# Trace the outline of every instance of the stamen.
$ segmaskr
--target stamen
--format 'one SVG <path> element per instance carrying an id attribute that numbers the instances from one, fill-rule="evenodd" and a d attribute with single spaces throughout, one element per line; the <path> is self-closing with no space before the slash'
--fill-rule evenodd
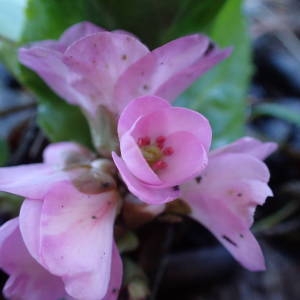
<path id="1" fill-rule="evenodd" d="M 174 149 L 171 147 L 167 147 L 163 150 L 163 154 L 167 156 L 169 156 L 173 154 L 174 153 Z"/>
<path id="2" fill-rule="evenodd" d="M 151 138 L 148 136 L 138 137 L 137 142 L 138 146 L 139 146 L 144 158 L 148 163 L 151 168 L 156 172 L 166 168 L 169 165 L 164 161 L 162 160 L 164 156 L 168 156 L 173 155 L 174 151 L 173 147 L 165 147 L 166 137 L 164 136 L 160 136 L 156 137 L 155 141 L 151 143 Z"/>
<path id="3" fill-rule="evenodd" d="M 156 161 L 153 165 L 152 163 L 152 168 L 154 171 L 158 171 L 164 169 L 168 166 L 166 162 L 162 160 L 160 160 Z"/>
<path id="4" fill-rule="evenodd" d="M 138 138 L 138 139 L 137 143 L 139 147 L 141 147 L 145 146 L 150 145 L 151 140 L 150 139 L 149 137 L 145 136 L 146 137 L 142 137 Z"/>
<path id="5" fill-rule="evenodd" d="M 157 146 L 160 148 L 163 146 L 166 140 L 167 139 L 163 136 L 158 136 L 155 141 L 156 141 Z"/>

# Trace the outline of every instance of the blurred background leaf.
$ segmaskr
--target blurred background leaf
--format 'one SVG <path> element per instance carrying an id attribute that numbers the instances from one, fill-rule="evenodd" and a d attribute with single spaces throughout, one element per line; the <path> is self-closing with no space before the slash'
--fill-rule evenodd
<path id="1" fill-rule="evenodd" d="M 245 122 L 245 96 L 251 71 L 249 44 L 244 16 L 241 12 L 242 0 L 218 0 L 214 1 L 204 0 L 168 0 L 159 2 L 154 0 L 130 0 L 126 1 L 82 0 L 67 1 L 55 0 L 50 1 L 28 0 L 25 12 L 25 18 L 23 32 L 18 42 L 2 40 L 0 47 L 0 55 L 6 64 L 22 83 L 36 94 L 39 102 L 38 119 L 39 123 L 49 138 L 54 141 L 67 140 L 74 140 L 89 145 L 90 138 L 87 125 L 79 109 L 71 106 L 62 101 L 32 72 L 18 65 L 16 58 L 16 52 L 17 46 L 33 41 L 58 38 L 63 31 L 72 24 L 85 20 L 89 20 L 110 30 L 117 29 L 124 29 L 134 33 L 151 48 L 155 47 L 169 40 L 190 33 L 206 31 L 220 46 L 234 46 L 234 54 L 227 60 L 203 77 L 184 94 L 178 103 L 198 110 L 208 117 L 214 130 L 214 144 L 218 145 L 227 143 L 242 135 Z"/>
<path id="2" fill-rule="evenodd" d="M 6 140 L 0 139 L 0 166 L 4 165 L 7 162 L 9 154 L 9 151 L 7 143 L 4 141 Z"/>
<path id="3" fill-rule="evenodd" d="M 293 124 L 300 126 L 300 110 L 295 108 L 287 107 L 287 106 L 283 104 L 273 103 L 260 103 L 262 104 L 255 105 L 253 108 L 252 114 L 251 114 L 253 119 L 254 118 L 264 116 L 269 116 L 281 119 Z"/>

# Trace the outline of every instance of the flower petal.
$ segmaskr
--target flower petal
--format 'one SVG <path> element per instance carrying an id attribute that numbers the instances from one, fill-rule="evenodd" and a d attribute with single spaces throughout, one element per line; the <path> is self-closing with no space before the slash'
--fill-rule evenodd
<path id="1" fill-rule="evenodd" d="M 129 130 L 131 126 L 135 123 L 137 119 L 145 115 L 164 108 L 169 108 L 170 104 L 165 100 L 161 98 L 154 96 L 144 96 L 131 101 L 129 103 L 124 109 L 121 114 L 118 123 L 118 133 L 120 137 L 127 131 Z"/>
<path id="2" fill-rule="evenodd" d="M 29 164 L 29 165 L 6 167 L 0 168 L 0 190 L 2 191 L 11 193 L 32 199 L 42 199 L 45 194 L 53 183 L 66 179 L 68 175 L 52 167 L 45 164 Z"/>
<path id="3" fill-rule="evenodd" d="M 155 172 L 151 168 L 144 158 L 140 149 L 131 135 L 128 133 L 123 135 L 120 141 L 120 148 L 122 156 L 129 170 L 138 178 L 143 182 L 154 185 L 158 185 L 162 184 L 162 182 Z"/>
<path id="4" fill-rule="evenodd" d="M 30 48 L 19 48 L 19 59 L 22 64 L 34 71 L 61 97 L 65 100 L 72 104 L 76 104 L 80 103 L 80 96 L 78 92 L 70 85 L 70 81 L 75 76 L 70 71 L 68 67 L 63 63 L 62 58 L 62 53 L 51 49 L 44 48 L 42 43 L 41 46 L 34 46 Z"/>
<path id="5" fill-rule="evenodd" d="M 198 188 L 197 183 L 193 182 L 192 185 L 190 183 L 181 187 L 182 195 L 183 199 L 186 200 L 192 209 L 192 217 L 203 225 L 215 235 L 215 236 L 228 250 L 242 265 L 250 270 L 256 271 L 265 269 L 264 260 L 260 247 L 248 228 L 248 220 L 243 220 L 231 210 L 230 206 L 233 205 L 229 198 L 225 199 L 223 195 L 216 196 L 203 194 Z M 202 185 L 206 183 L 202 182 L 199 184 Z"/>
<path id="6" fill-rule="evenodd" d="M 64 166 L 66 162 L 70 162 L 69 160 L 73 158 L 74 159 L 79 159 L 74 162 L 78 162 L 78 160 L 83 161 L 88 161 L 94 158 L 95 158 L 94 154 L 86 148 L 78 144 L 71 142 L 59 142 L 61 143 L 56 143 L 48 145 L 45 149 L 43 153 L 43 159 L 46 164 L 58 165 L 59 166 Z"/>
<path id="7" fill-rule="evenodd" d="M 210 186 L 206 188 L 211 188 L 211 190 L 216 190 L 216 186 L 223 181 L 228 182 L 229 180 L 236 181 L 243 179 L 254 179 L 259 180 L 263 182 L 268 182 L 270 175 L 269 170 L 263 162 L 256 158 L 252 156 L 246 154 L 232 153 L 215 156 L 209 156 L 209 168 L 204 171 L 203 177 L 207 176 L 208 178 L 214 186 Z"/>
<path id="8" fill-rule="evenodd" d="M 215 64 L 228 56 L 227 50 L 223 51 L 214 51 L 209 55 L 205 55 L 205 51 L 207 51 L 209 46 L 209 39 L 204 36 L 195 34 L 177 39 L 162 46 L 149 53 L 131 66 L 121 76 L 116 86 L 115 94 L 115 98 L 118 99 L 119 113 L 128 104 L 130 100 L 145 95 L 150 94 L 164 97 L 171 101 L 179 94 L 199 76 Z"/>
<path id="9" fill-rule="evenodd" d="M 179 195 L 179 191 L 177 189 L 169 188 L 157 188 L 157 186 L 146 185 L 141 181 L 134 176 L 129 170 L 123 160 L 117 155 L 113 151 L 112 156 L 114 161 L 120 173 L 122 178 L 127 186 L 130 192 L 131 192 L 142 201 L 151 204 L 160 204 L 164 203 L 169 202 L 176 199 Z"/>
<path id="10" fill-rule="evenodd" d="M 94 34 L 98 32 L 102 32 L 106 30 L 102 28 L 97 26 L 92 23 L 85 21 L 76 24 L 68 28 L 61 36 L 58 42 L 56 42 L 62 44 L 67 47 L 68 46 L 79 39 L 89 35 Z"/>
<path id="11" fill-rule="evenodd" d="M 209 50 L 210 45 L 207 49 L 207 53 L 205 54 L 191 65 L 179 72 L 174 76 L 160 86 L 156 93 L 159 96 L 172 101 L 187 88 L 199 77 L 209 70 L 217 64 L 228 57 L 231 54 L 232 50 L 231 48 L 224 49 L 224 50 L 216 48 Z"/>
<path id="12" fill-rule="evenodd" d="M 199 113 L 196 112 L 189 109 L 178 107 L 168 108 L 160 109 L 148 114 L 137 121 L 134 125 L 131 130 L 131 134 L 136 140 L 140 137 L 147 136 L 154 138 L 154 139 L 159 136 L 167 136 L 172 134 L 178 131 L 184 131 L 189 132 L 199 139 L 204 147 L 205 150 L 208 151 L 211 142 L 212 134 L 211 128 L 207 119 Z M 154 98 L 153 101 L 157 101 Z M 138 99 L 134 101 L 139 101 Z"/>
<path id="13" fill-rule="evenodd" d="M 120 33 L 101 32 L 96 34 L 85 37 L 72 44 L 66 51 L 64 57 L 64 61 L 67 66 L 80 77 L 80 85 L 85 87 L 89 85 L 94 92 L 98 91 L 96 100 L 89 96 L 85 101 L 80 104 L 89 112 L 94 114 L 95 105 L 103 104 L 113 111 L 116 109 L 115 102 L 120 100 L 113 98 L 113 89 L 116 82 L 121 73 L 125 71 L 130 65 L 146 54 L 148 50 L 144 45 L 131 35 Z M 72 85 L 76 88 L 76 82 Z"/>
<path id="14" fill-rule="evenodd" d="M 159 171 L 158 176 L 163 181 L 162 187 L 166 187 L 175 186 L 181 184 L 185 181 L 190 179 L 196 176 L 206 167 L 208 159 L 207 157 L 207 153 L 202 144 L 194 135 L 188 132 L 177 132 L 167 136 L 166 147 L 170 147 L 175 150 L 172 155 L 163 157 L 163 160 L 167 163 L 167 167 L 164 169 Z"/>
<path id="15" fill-rule="evenodd" d="M 4 287 L 4 293 L 6 297 L 10 299 L 30 300 L 50 300 L 63 298 L 64 299 L 69 300 L 73 299 L 66 294 L 63 283 L 61 279 L 49 273 L 38 264 L 30 255 L 24 245 L 18 226 L 18 219 L 13 219 L 3 225 L 0 230 L 0 265 L 10 276 Z"/>
<path id="16" fill-rule="evenodd" d="M 122 282 L 122 276 L 123 270 L 122 261 L 119 252 L 115 243 L 114 243 L 113 247 L 112 258 L 111 269 L 109 287 L 108 285 L 107 293 L 104 298 L 106 300 L 113 300 L 118 299 L 118 297 L 120 289 Z"/>
<path id="17" fill-rule="evenodd" d="M 113 225 L 117 206 L 118 196 L 114 191 L 93 195 L 82 194 L 69 183 L 58 183 L 45 197 L 41 217 L 40 234 L 41 238 L 40 247 L 40 252 L 42 264 L 52 273 L 62 277 L 68 293 L 75 298 L 88 300 L 91 299 L 102 299 L 107 292 L 110 278 L 111 261 L 113 242 Z"/>
<path id="18" fill-rule="evenodd" d="M 277 147 L 276 143 L 270 142 L 262 142 L 258 140 L 251 137 L 244 137 L 232 143 L 221 148 L 219 148 L 211 152 L 211 156 L 214 156 L 227 153 L 243 153 L 251 155 L 259 159 L 263 160 L 273 152 L 275 151 Z"/>
<path id="19" fill-rule="evenodd" d="M 41 214 L 43 202 L 38 200 L 25 199 L 21 207 L 19 219 L 20 229 L 24 243 L 31 256 L 37 261 L 41 264 L 40 253 L 40 228 Z"/>
<path id="20" fill-rule="evenodd" d="M 232 254 L 242 265 L 251 270 L 264 270 L 264 265 L 263 256 L 260 247 L 249 229 L 253 222 L 253 216 L 257 205 L 261 204 L 265 201 L 266 197 L 273 194 L 267 184 L 269 177 L 269 173 L 267 168 L 263 162 L 248 154 L 222 153 L 222 154 L 210 157 L 208 166 L 200 176 L 193 180 L 181 186 L 182 198 L 192 207 L 192 217 L 199 221 L 213 233 L 216 237 Z"/>

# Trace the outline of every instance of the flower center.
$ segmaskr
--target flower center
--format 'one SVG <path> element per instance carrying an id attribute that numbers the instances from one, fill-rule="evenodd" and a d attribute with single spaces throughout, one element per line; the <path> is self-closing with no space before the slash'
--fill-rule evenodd
<path id="1" fill-rule="evenodd" d="M 167 138 L 163 136 L 159 136 L 152 142 L 150 137 L 146 136 L 138 138 L 137 143 L 140 148 L 145 159 L 153 170 L 156 172 L 160 170 L 164 169 L 168 166 L 167 163 L 162 159 L 166 156 L 170 156 L 174 153 L 174 151 L 172 147 L 165 147 L 166 139 Z"/>

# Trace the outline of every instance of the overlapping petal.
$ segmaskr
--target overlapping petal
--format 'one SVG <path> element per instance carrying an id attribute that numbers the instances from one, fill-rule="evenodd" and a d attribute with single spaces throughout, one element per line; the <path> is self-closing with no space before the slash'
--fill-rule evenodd
<path id="1" fill-rule="evenodd" d="M 72 160 L 75 163 L 85 162 L 91 160 L 94 156 L 91 152 L 82 146 L 69 142 L 62 143 L 50 144 L 44 151 L 44 163 L 31 164 L 19 166 L 4 167 L 0 169 L 0 190 L 6 192 L 18 195 L 31 199 L 42 199 L 54 183 L 70 179 L 70 174 L 64 171 L 66 164 L 72 164 Z"/>
<path id="2" fill-rule="evenodd" d="M 120 78 L 117 84 L 114 97 L 118 100 L 119 112 L 128 104 L 130 100 L 145 95 L 156 95 L 172 101 L 196 79 L 209 69 L 219 62 L 223 60 L 230 55 L 231 49 L 221 50 L 213 45 L 207 37 L 199 34 L 195 34 L 176 39 L 150 52 L 126 70 Z"/>
<path id="3" fill-rule="evenodd" d="M 132 36 L 124 33 L 108 32 L 104 32 L 95 34 L 79 40 L 66 50 L 64 54 L 63 61 L 68 67 L 70 71 L 77 75 L 78 79 L 76 79 L 71 83 L 74 88 L 86 96 L 86 98 L 83 102 L 78 104 L 85 108 L 91 114 L 93 114 L 97 105 L 102 104 L 112 111 L 115 111 L 115 102 L 113 98 L 113 93 L 116 82 L 119 77 L 129 66 L 147 53 L 148 49 L 138 40 Z"/>
<path id="4" fill-rule="evenodd" d="M 44 164 L 31 164 L 27 165 L 8 167 L 0 168 L 0 190 L 6 192 L 11 193 L 25 197 L 33 199 L 39 199 L 43 198 L 46 193 L 49 189 L 53 183 L 66 179 L 67 174 L 60 172 L 60 170 L 52 166 Z"/>
<path id="5" fill-rule="evenodd" d="M 19 58 L 22 63 L 39 74 L 52 89 L 68 102 L 82 107 L 88 114 L 89 118 L 94 118 L 99 105 L 105 105 L 107 109 L 119 115 L 123 109 L 132 99 L 145 95 L 157 95 L 172 101 L 198 77 L 230 54 L 230 49 L 220 50 L 205 36 L 197 34 L 184 37 L 170 42 L 156 49 L 151 51 L 131 34 L 123 31 L 108 32 L 88 22 L 84 22 L 73 26 L 66 31 L 58 41 L 45 41 L 37 42 L 26 48 L 21 48 L 19 52 Z"/>
<path id="6" fill-rule="evenodd" d="M 35 300 L 50 300 L 63 298 L 64 299 L 69 300 L 73 299 L 65 291 L 63 281 L 58 277 L 51 274 L 35 261 L 28 252 L 22 239 L 19 228 L 18 219 L 13 219 L 4 224 L 0 229 L 0 267 L 9 274 L 9 278 L 4 287 L 4 295 L 9 299 L 13 299 L 26 300 L 30 299 Z"/>
<path id="7" fill-rule="evenodd" d="M 277 149 L 277 144 L 273 142 L 262 142 L 254 138 L 245 136 L 230 144 L 215 150 L 210 153 L 211 156 L 214 156 L 226 153 L 243 153 L 248 154 L 257 158 L 261 160 L 263 160 L 264 159 Z"/>
<path id="8" fill-rule="evenodd" d="M 115 192 L 109 192 L 96 195 L 89 195 L 81 193 L 68 182 L 59 182 L 47 194 L 42 202 L 27 199 L 23 205 L 20 216 L 21 231 L 26 245 L 33 256 L 50 272 L 62 278 L 68 293 L 76 299 L 96 300 L 104 297 L 108 289 L 112 262 L 113 242 L 113 226 L 118 197 Z M 122 271 L 116 270 L 118 274 Z"/>
<path id="9" fill-rule="evenodd" d="M 132 174 L 128 168 L 123 160 L 117 155 L 114 153 L 112 153 L 113 159 L 119 171 L 121 176 L 125 183 L 128 189 L 142 201 L 147 203 L 154 204 L 159 204 L 169 202 L 179 197 L 179 191 L 173 187 L 162 188 L 158 188 L 149 186 L 149 184 L 145 184 Z"/>
<path id="10" fill-rule="evenodd" d="M 117 192 L 113 190 L 104 192 L 92 186 L 102 183 L 97 181 L 97 176 L 104 176 L 106 181 L 104 168 L 105 162 L 100 160 L 92 161 L 96 158 L 93 153 L 78 144 L 66 142 L 49 145 L 44 151 L 44 163 L 14 167 L 0 168 L 0 190 L 22 195 L 27 198 L 22 204 L 19 221 L 23 247 L 30 258 L 46 275 L 45 282 L 49 276 L 49 286 L 53 280 L 58 281 L 64 293 L 70 295 L 65 299 L 91 300 L 110 299 L 117 299 L 119 287 L 122 275 L 122 268 L 120 258 L 113 240 L 113 227 L 119 200 Z M 18 293 L 27 288 L 27 285 L 35 284 L 36 278 L 19 276 L 18 265 L 23 268 L 21 256 L 20 261 L 16 261 L 16 269 L 7 272 L 11 275 L 8 285 L 12 286 L 10 293 Z M 88 182 L 90 188 L 85 188 L 88 177 L 94 182 Z M 114 273 L 117 278 L 110 278 L 110 272 Z M 5 231 L 0 237 L 6 238 Z M 49 296 L 44 299 L 55 299 Z M 19 280 L 25 283 L 19 285 Z M 45 287 L 46 282 L 40 285 Z"/>
<path id="11" fill-rule="evenodd" d="M 216 237 L 241 264 L 247 268 L 254 271 L 261 270 L 265 268 L 264 260 L 262 252 L 255 238 L 249 229 L 253 223 L 253 218 L 255 211 L 257 205 L 262 205 L 268 196 L 272 196 L 272 192 L 267 183 L 269 179 L 269 172 L 266 166 L 260 159 L 274 150 L 274 144 L 270 143 L 263 144 L 253 139 L 242 139 L 222 149 L 213 151 L 209 157 L 209 164 L 202 174 L 184 185 L 180 186 L 181 196 L 192 207 L 192 217 L 199 221 L 213 233 Z"/>

